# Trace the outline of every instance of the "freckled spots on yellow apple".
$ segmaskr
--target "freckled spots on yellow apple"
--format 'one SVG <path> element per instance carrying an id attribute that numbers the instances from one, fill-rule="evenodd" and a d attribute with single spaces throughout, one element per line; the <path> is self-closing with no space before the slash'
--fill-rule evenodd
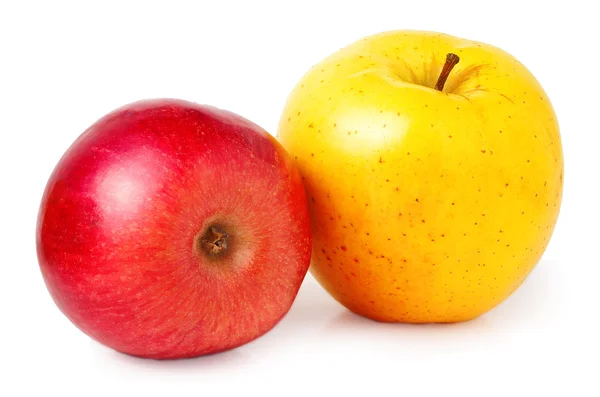
<path id="1" fill-rule="evenodd" d="M 329 57 L 306 74 L 289 97 L 277 137 L 294 156 L 302 172 L 309 196 L 314 238 L 312 273 L 337 300 L 357 313 L 383 321 L 427 322 L 468 320 L 500 304 L 525 278 L 542 254 L 550 238 L 558 213 L 562 192 L 562 150 L 556 119 L 549 101 L 534 77 L 515 59 L 499 49 L 484 44 L 428 32 L 390 32 L 362 40 Z M 441 93 L 433 89 L 448 52 L 459 54 L 461 61 L 449 75 Z"/>

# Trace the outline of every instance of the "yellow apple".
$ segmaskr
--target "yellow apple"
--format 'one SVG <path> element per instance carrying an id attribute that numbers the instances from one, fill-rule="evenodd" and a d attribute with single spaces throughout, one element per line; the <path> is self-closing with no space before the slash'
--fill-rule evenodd
<path id="1" fill-rule="evenodd" d="M 551 237 L 559 213 L 563 182 L 563 156 L 557 119 L 548 97 L 534 76 L 516 58 L 493 46 L 438 33 L 417 31 L 394 31 L 374 35 L 351 44 L 313 67 L 299 82 L 288 99 L 278 129 L 278 139 L 295 159 L 304 178 L 309 200 L 313 234 L 312 274 L 335 299 L 354 312 L 379 321 L 400 322 L 454 322 L 472 319 L 497 306 L 521 284 L 539 260 Z"/>

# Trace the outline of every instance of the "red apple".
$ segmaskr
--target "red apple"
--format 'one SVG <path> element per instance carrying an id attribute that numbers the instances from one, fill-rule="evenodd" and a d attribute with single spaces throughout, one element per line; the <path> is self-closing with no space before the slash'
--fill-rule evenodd
<path id="1" fill-rule="evenodd" d="M 275 326 L 289 310 L 308 269 L 311 249 L 310 228 L 306 199 L 300 175 L 279 143 L 262 129 L 244 118 L 226 111 L 178 100 L 163 99 L 137 102 L 116 110 L 99 120 L 79 137 L 63 156 L 49 179 L 42 201 L 37 224 L 37 252 L 43 278 L 56 305 L 78 328 L 97 341 L 126 354 L 159 359 L 191 357 L 231 349 L 257 338 Z"/>

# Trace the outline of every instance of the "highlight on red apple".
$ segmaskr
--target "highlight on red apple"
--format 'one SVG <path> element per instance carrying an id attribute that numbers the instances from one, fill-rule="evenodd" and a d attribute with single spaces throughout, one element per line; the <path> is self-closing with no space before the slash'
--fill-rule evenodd
<path id="1" fill-rule="evenodd" d="M 48 181 L 39 210 L 36 238 L 39 264 L 46 285 L 57 306 L 78 328 L 94 339 L 118 351 L 136 356 L 160 359 L 192 357 L 231 349 L 253 340 L 273 328 L 290 309 L 308 269 L 311 252 L 310 224 L 305 194 L 300 175 L 282 146 L 259 126 L 231 112 L 174 98 L 138 101 L 118 109 L 100 119 L 82 134 L 63 155 Z"/>

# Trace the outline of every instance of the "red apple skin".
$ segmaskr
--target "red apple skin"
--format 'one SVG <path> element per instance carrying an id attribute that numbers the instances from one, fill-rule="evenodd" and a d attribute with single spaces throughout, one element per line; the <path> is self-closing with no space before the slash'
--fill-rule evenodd
<path id="1" fill-rule="evenodd" d="M 57 306 L 82 331 L 99 342 L 126 354 L 157 359 L 185 358 L 218 352 L 245 344 L 272 329 L 290 309 L 309 266 L 311 249 L 310 226 L 305 193 L 300 175 L 285 151 L 274 138 L 252 122 L 230 112 L 181 100 L 160 99 L 137 102 L 118 109 L 99 120 L 79 137 L 61 158 L 47 184 L 42 200 L 37 223 L 37 254 L 44 281 Z M 208 229 L 216 224 L 229 235 L 226 250 L 214 257 L 204 251 L 202 242 Z"/>

